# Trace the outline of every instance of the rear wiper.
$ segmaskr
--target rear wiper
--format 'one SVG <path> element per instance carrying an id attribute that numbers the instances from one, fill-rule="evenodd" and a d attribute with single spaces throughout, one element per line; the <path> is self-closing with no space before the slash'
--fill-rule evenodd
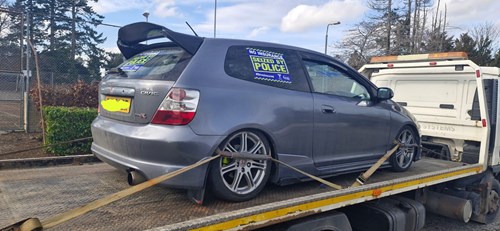
<path id="1" fill-rule="evenodd" d="M 118 74 L 122 76 L 127 76 L 126 72 L 121 69 L 120 67 L 115 67 L 117 68 L 112 68 L 106 73 L 109 74 Z"/>

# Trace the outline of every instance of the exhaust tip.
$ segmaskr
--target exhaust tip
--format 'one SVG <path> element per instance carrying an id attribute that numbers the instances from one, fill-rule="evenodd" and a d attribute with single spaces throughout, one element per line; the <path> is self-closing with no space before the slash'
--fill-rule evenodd
<path id="1" fill-rule="evenodd" d="M 133 186 L 141 183 L 146 181 L 146 179 L 143 174 L 135 170 L 131 170 L 130 172 L 129 170 L 127 177 L 127 181 L 130 186 Z"/>

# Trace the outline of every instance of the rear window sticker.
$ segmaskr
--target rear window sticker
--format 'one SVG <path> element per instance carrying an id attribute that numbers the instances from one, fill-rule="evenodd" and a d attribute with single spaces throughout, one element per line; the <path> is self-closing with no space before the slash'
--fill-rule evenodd
<path id="1" fill-rule="evenodd" d="M 292 82 L 283 54 L 275 52 L 257 49 L 251 48 L 247 48 L 248 54 L 252 63 L 253 68 L 254 72 L 254 79 L 283 83 L 292 83 Z"/>
<path id="2" fill-rule="evenodd" d="M 147 52 L 139 54 L 130 59 L 120 67 L 123 71 L 136 71 L 140 69 L 143 66 L 150 60 L 156 56 L 158 55 L 159 51 L 155 51 L 153 52 Z"/>

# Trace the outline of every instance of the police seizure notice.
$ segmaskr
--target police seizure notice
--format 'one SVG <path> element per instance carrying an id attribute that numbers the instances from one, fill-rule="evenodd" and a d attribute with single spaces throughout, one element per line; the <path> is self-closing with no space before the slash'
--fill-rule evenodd
<path id="1" fill-rule="evenodd" d="M 251 48 L 247 48 L 248 53 L 253 65 L 254 73 L 254 78 L 257 79 L 276 82 L 287 83 L 292 83 L 292 82 L 283 54 L 275 52 L 268 51 L 257 49 Z"/>

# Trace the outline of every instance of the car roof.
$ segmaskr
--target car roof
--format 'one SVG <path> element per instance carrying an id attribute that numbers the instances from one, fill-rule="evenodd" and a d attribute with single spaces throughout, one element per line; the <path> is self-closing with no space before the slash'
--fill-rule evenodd
<path id="1" fill-rule="evenodd" d="M 316 51 L 303 48 L 284 44 L 268 42 L 263 41 L 251 40 L 238 39 L 224 38 L 205 38 L 205 40 L 210 41 L 210 40 L 215 41 L 220 41 L 228 45 L 228 46 L 235 45 L 240 45 L 259 46 L 277 48 L 288 49 L 311 53 L 318 55 L 327 57 L 332 58 L 334 57 L 328 56 L 324 54 Z"/>

